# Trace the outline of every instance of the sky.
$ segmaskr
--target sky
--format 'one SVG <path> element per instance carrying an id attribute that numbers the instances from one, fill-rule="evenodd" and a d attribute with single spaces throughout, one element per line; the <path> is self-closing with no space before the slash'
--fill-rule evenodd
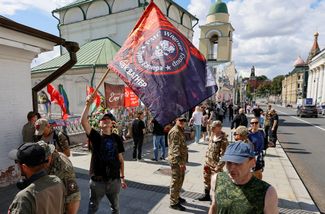
<path id="1" fill-rule="evenodd" d="M 237 70 L 244 77 L 249 76 L 251 68 L 254 64 L 256 76 L 264 75 L 271 79 L 279 75 L 285 75 L 294 69 L 293 64 L 297 57 L 300 56 L 306 60 L 313 43 L 315 31 L 319 32 L 318 42 L 321 50 L 325 48 L 325 0 L 223 0 L 227 5 L 230 16 L 230 21 L 235 30 L 233 36 L 232 60 L 235 64 Z M 65 5 L 76 0 L 0 0 L 0 14 L 22 24 L 56 35 L 59 34 L 57 27 L 58 21 L 52 16 L 51 11 L 57 8 Z M 205 24 L 207 13 L 209 9 L 209 5 L 216 0 L 173 0 L 186 9 L 200 20 L 198 25 L 194 28 L 194 35 L 193 42 L 198 48 L 199 26 Z M 32 66 L 45 62 L 59 54 L 57 47 L 54 51 L 43 54 L 38 58 L 33 61 Z"/>

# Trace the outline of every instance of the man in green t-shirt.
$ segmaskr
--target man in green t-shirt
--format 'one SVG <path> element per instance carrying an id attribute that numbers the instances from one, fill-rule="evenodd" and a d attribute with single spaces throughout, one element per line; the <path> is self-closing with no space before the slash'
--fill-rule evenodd
<path id="1" fill-rule="evenodd" d="M 276 191 L 272 186 L 264 181 L 258 179 L 253 175 L 251 171 L 256 162 L 254 152 L 249 144 L 242 142 L 236 142 L 229 145 L 226 150 L 224 156 L 220 159 L 226 163 L 227 172 L 221 172 L 214 175 L 211 182 L 212 198 L 212 202 L 209 210 L 209 214 L 214 214 L 216 213 L 220 214 L 224 213 L 241 214 L 250 214 L 252 213 L 257 214 L 261 213 L 270 214 L 278 214 L 278 199 Z"/>

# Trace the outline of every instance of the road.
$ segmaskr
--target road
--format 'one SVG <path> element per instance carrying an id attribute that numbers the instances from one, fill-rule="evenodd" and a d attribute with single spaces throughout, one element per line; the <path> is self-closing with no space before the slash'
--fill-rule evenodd
<path id="1" fill-rule="evenodd" d="M 286 108 L 275 106 L 275 108 L 278 112 L 279 116 L 280 125 L 278 133 L 278 139 L 302 180 L 316 204 L 322 213 L 325 213 L 325 146 L 325 117 L 313 118 L 304 118 L 296 117 L 296 109 L 290 108 Z"/>

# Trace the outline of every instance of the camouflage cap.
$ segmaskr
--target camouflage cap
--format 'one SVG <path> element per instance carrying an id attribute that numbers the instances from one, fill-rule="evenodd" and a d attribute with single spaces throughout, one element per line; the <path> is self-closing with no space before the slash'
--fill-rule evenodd
<path id="1" fill-rule="evenodd" d="M 35 135 L 43 135 L 44 131 L 44 130 L 49 124 L 48 120 L 44 118 L 42 118 L 38 119 L 35 123 Z"/>
<path id="2" fill-rule="evenodd" d="M 219 126 L 220 128 L 222 126 L 222 122 L 219 120 L 215 120 L 217 121 L 213 121 L 211 125 L 212 128 Z"/>
<path id="3" fill-rule="evenodd" d="M 238 126 L 235 131 L 235 134 L 237 134 L 241 136 L 245 136 L 244 137 L 248 136 L 248 132 L 249 133 L 247 128 L 244 126 Z"/>
<path id="4" fill-rule="evenodd" d="M 38 141 L 37 144 L 39 144 L 45 151 L 45 156 L 46 158 L 50 156 L 54 151 L 55 150 L 55 146 L 53 144 L 49 144 L 44 141 L 40 140 L 42 141 Z"/>

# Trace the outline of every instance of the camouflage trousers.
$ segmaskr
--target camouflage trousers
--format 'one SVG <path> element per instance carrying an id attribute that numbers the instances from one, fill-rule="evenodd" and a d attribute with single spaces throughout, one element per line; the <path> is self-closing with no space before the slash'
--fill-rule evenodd
<path id="1" fill-rule="evenodd" d="M 185 171 L 181 170 L 179 166 L 180 165 L 171 165 L 171 175 L 170 194 L 170 205 L 174 205 L 178 203 L 179 202 L 180 192 L 184 181 Z"/>
<path id="2" fill-rule="evenodd" d="M 209 165 L 205 164 L 203 170 L 204 185 L 206 190 L 210 190 L 211 188 L 211 180 L 212 174 L 213 176 L 216 172 L 216 171 L 213 171 L 211 167 Z M 221 169 L 217 171 L 218 172 L 224 171 Z"/>

